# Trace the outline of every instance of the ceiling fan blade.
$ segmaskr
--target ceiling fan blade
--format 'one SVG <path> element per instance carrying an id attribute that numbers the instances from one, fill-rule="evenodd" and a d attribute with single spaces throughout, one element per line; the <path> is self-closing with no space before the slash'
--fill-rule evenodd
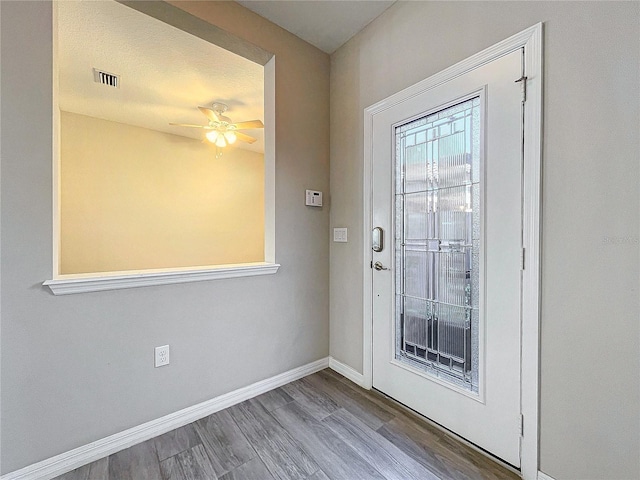
<path id="1" fill-rule="evenodd" d="M 234 132 L 238 140 L 245 142 L 250 144 L 256 142 L 257 139 L 245 134 L 235 131 L 237 132 Z"/>
<path id="2" fill-rule="evenodd" d="M 175 123 L 169 123 L 169 125 L 176 126 L 188 127 L 193 128 L 210 129 L 215 128 L 207 125 L 202 126 L 204 125 L 187 124 Z"/>
<path id="3" fill-rule="evenodd" d="M 234 124 L 232 125 L 234 125 L 236 129 L 255 129 L 264 128 L 264 125 L 262 121 L 258 120 L 252 120 L 250 121 L 239 122 Z"/>
<path id="4" fill-rule="evenodd" d="M 212 109 L 205 107 L 199 106 L 198 108 L 210 121 L 215 122 L 220 122 L 220 119 L 216 113 Z"/>

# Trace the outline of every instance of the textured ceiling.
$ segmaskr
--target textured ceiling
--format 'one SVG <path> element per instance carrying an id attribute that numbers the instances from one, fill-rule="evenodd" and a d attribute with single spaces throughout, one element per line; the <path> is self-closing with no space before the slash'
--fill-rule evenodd
<path id="1" fill-rule="evenodd" d="M 395 1 L 371 0 L 290 0 L 286 1 L 278 0 L 241 0 L 237 2 L 327 53 L 331 54 L 393 4 Z"/>
<path id="2" fill-rule="evenodd" d="M 193 138 L 203 138 L 202 130 L 171 126 L 170 122 L 206 125 L 207 120 L 197 109 L 198 105 L 210 106 L 215 100 L 230 105 L 227 114 L 235 122 L 256 119 L 264 120 L 263 101 L 263 67 L 210 43 L 114 1 L 57 1 L 58 44 L 57 61 L 59 73 L 59 105 L 62 110 Z M 93 67 L 122 76 L 119 89 L 94 83 Z M 247 130 L 246 133 L 259 139 L 255 144 L 250 145 L 237 143 L 239 147 L 261 152 L 265 151 L 263 130 Z"/>

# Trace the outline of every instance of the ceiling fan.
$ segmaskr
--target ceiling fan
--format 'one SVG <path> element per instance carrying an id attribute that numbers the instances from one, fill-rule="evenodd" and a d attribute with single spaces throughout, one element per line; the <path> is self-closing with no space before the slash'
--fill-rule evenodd
<path id="1" fill-rule="evenodd" d="M 263 122 L 259 120 L 253 120 L 233 123 L 230 118 L 223 115 L 229 108 L 226 104 L 215 102 L 210 108 L 199 106 L 198 109 L 206 116 L 209 121 L 208 125 L 198 125 L 190 124 L 170 123 L 170 125 L 194 128 L 200 128 L 208 131 L 205 135 L 206 139 L 210 142 L 221 148 L 234 143 L 238 140 L 251 144 L 257 139 L 237 130 L 256 129 L 264 128 Z"/>

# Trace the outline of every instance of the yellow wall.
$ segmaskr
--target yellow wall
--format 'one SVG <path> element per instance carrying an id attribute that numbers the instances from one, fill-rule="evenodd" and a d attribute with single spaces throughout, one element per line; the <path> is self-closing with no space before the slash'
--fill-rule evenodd
<path id="1" fill-rule="evenodd" d="M 67 274 L 213 265 L 264 261 L 264 155 L 228 146 L 221 158 L 215 159 L 215 147 L 201 141 L 67 112 L 61 112 L 61 233 L 60 274 Z"/>

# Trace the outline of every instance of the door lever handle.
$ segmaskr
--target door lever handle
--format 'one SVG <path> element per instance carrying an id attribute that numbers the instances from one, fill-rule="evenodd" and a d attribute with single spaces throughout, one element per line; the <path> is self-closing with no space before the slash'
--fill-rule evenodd
<path id="1" fill-rule="evenodd" d="M 373 265 L 374 269 L 378 271 L 385 270 L 389 270 L 389 268 L 385 267 L 384 267 L 382 263 L 378 261 L 376 261 Z"/>

